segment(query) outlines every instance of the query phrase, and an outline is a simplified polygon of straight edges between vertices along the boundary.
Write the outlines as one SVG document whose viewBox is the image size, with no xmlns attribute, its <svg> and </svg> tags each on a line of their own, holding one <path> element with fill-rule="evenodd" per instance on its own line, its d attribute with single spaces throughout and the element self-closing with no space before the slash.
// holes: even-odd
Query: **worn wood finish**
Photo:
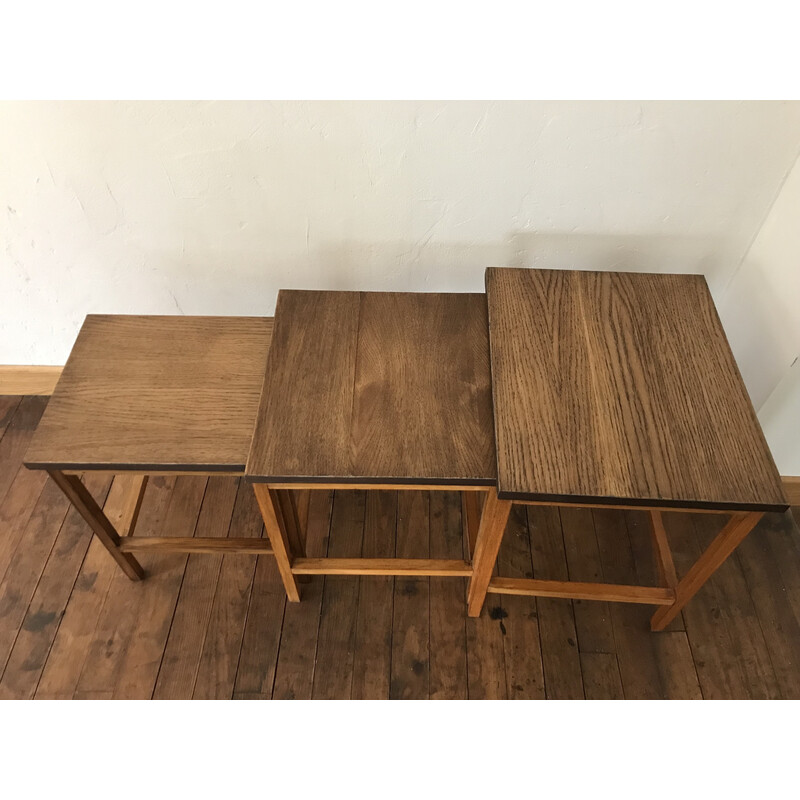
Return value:
<svg viewBox="0 0 800 800">
<path fill-rule="evenodd" d="M 490 581 L 488 589 L 489 593 L 574 599 L 597 600 L 663 605 L 672 605 L 675 600 L 675 594 L 673 590 L 665 588 L 597 583 L 587 583 L 576 581 L 553 581 L 534 579 L 495 578 Z"/>
<path fill-rule="evenodd" d="M 277 301 L 276 322 L 247 472 L 248 479 L 279 485 L 298 483 L 404 485 L 494 485 L 495 474 L 485 297 L 477 294 L 437 294 L 280 291 Z"/>
<path fill-rule="evenodd" d="M 57 470 L 48 470 L 49 475 L 79 512 L 108 551 L 126 575 L 132 580 L 141 580 L 144 576 L 144 571 L 135 558 L 120 549 L 120 538 L 116 530 L 78 477 L 71 475 L 65 475 Z"/>
<path fill-rule="evenodd" d="M 33 468 L 126 470 L 243 471 L 248 453 L 271 334 L 272 319 L 264 317 L 214 317 L 90 315 L 85 320 L 60 379 L 26 454 L 25 463 Z"/>
<path fill-rule="evenodd" d="M 756 510 L 784 510 L 787 506 L 780 479 L 729 347 L 703 276 L 492 268 L 486 274 L 498 471 L 499 497 L 531 500 Z"/>
</svg>

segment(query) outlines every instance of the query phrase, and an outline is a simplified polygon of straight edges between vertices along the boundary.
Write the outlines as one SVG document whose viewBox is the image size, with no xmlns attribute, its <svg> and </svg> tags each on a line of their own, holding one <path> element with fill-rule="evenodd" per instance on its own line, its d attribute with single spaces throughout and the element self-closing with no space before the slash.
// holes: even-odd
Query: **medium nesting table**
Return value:
<svg viewBox="0 0 800 800">
<path fill-rule="evenodd" d="M 264 539 L 137 537 L 132 535 L 149 474 L 242 475 L 249 449 L 272 331 L 271 317 L 195 317 L 88 315 L 27 451 L 25 463 L 28 468 L 47 470 L 129 578 L 139 580 L 144 572 L 132 553 L 138 551 L 171 552 L 227 552 L 272 553 Z M 117 530 L 81 481 L 79 474 L 92 471 L 130 474 L 135 477 Z"/>
<path fill-rule="evenodd" d="M 507 515 L 513 502 L 547 505 L 649 509 L 661 586 L 649 587 L 490 577 L 503 532 L 499 522 L 475 557 L 474 573 L 483 577 L 470 596 L 469 614 L 478 614 L 487 590 L 496 593 L 634 602 L 661 605 L 650 621 L 653 630 L 663 630 L 767 511 L 785 511 L 788 506 L 778 473 L 737 368 L 704 278 L 698 275 L 584 272 L 495 268 L 486 272 L 497 463 L 498 516 Z M 718 535 L 681 580 L 677 577 L 662 518 L 665 511 L 713 512 L 729 516 Z"/>
<path fill-rule="evenodd" d="M 493 541 L 506 520 L 498 511 L 491 401 L 486 307 L 484 294 L 432 294 L 281 290 L 278 296 L 274 330 L 245 478 L 252 482 L 288 597 L 293 601 L 301 599 L 297 576 L 317 574 L 439 576 L 474 576 L 470 561 L 432 559 L 306 558 L 292 498 L 292 489 L 333 489 L 460 490 L 464 495 L 470 553 L 482 551 L 482 540 Z M 486 492 L 479 523 L 477 496 Z"/>
</svg>

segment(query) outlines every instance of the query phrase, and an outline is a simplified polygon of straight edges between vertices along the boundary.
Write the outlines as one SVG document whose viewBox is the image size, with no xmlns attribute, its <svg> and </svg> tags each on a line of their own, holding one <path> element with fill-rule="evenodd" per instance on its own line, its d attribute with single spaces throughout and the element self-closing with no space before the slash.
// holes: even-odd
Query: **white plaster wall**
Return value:
<svg viewBox="0 0 800 800">
<path fill-rule="evenodd" d="M 800 159 L 789 174 L 756 237 L 718 303 L 720 315 L 754 404 L 759 409 L 786 374 L 791 364 L 800 354 Z"/>
<path fill-rule="evenodd" d="M 720 314 L 769 444 L 781 474 L 800 476 L 800 159 L 789 174 L 746 256 L 721 297 Z"/>
<path fill-rule="evenodd" d="M 759 412 L 760 421 L 780 473 L 786 476 L 800 476 L 800 359 L 796 359 L 784 375 Z"/>
<path fill-rule="evenodd" d="M 415 290 L 481 290 L 486 265 L 515 265 L 705 272 L 718 302 L 724 295 L 800 150 L 800 103 L 562 102 L 35 103 L 0 103 L 0 364 L 56 364 L 64 362 L 84 315 L 89 312 L 220 314 L 270 314 L 280 286 Z M 750 388 L 761 391 L 759 334 L 736 334 L 731 337 Z"/>
</svg>

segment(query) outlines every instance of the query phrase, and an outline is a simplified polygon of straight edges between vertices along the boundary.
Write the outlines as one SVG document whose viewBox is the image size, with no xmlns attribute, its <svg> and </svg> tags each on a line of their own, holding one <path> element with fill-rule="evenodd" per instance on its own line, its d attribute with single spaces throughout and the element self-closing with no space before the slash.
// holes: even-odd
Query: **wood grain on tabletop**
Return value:
<svg viewBox="0 0 800 800">
<path fill-rule="evenodd" d="M 208 317 L 89 315 L 85 320 L 60 379 L 27 452 L 25 463 L 33 467 L 87 469 L 172 469 L 190 471 L 242 471 L 249 447 L 272 329 L 271 317 Z"/>
<path fill-rule="evenodd" d="M 392 483 L 493 484 L 495 474 L 485 297 L 477 294 L 442 294 L 281 291 L 278 299 L 275 328 L 247 473 L 254 480 L 382 481 Z"/>
<path fill-rule="evenodd" d="M 783 510 L 787 505 L 775 466 L 730 349 L 704 278 L 698 275 L 683 275 L 490 268 L 486 274 L 499 488 L 500 497 L 604 502 L 622 501 L 654 505 Z"/>
</svg>

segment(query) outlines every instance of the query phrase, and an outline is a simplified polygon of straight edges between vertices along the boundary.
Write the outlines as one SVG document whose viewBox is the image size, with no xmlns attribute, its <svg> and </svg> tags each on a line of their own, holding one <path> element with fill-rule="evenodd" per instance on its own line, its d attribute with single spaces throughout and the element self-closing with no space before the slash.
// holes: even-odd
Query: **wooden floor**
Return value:
<svg viewBox="0 0 800 800">
<path fill-rule="evenodd" d="M 288 605 L 272 558 L 236 555 L 142 556 L 149 578 L 137 584 L 126 579 L 45 473 L 27 471 L 20 463 L 46 399 L 0 397 L 0 697 L 14 698 L 800 698 L 800 535 L 790 515 L 767 517 L 665 633 L 649 633 L 650 607 L 491 595 L 480 619 L 466 618 L 464 578 L 318 577 L 303 585 L 304 602 Z M 619 582 L 656 581 L 646 517 L 641 512 L 566 510 L 515 507 L 501 552 L 500 575 Z M 460 497 L 455 493 L 320 491 L 301 496 L 301 513 L 307 524 L 309 554 L 458 558 L 463 552 Z M 232 478 L 154 478 L 149 483 L 136 535 L 262 536 L 262 526 L 251 488 Z M 715 515 L 667 515 L 666 521 L 679 572 L 685 570 L 722 522 Z M 89 476 L 87 484 L 112 517 L 119 511 L 126 480 Z"/>
</svg>

